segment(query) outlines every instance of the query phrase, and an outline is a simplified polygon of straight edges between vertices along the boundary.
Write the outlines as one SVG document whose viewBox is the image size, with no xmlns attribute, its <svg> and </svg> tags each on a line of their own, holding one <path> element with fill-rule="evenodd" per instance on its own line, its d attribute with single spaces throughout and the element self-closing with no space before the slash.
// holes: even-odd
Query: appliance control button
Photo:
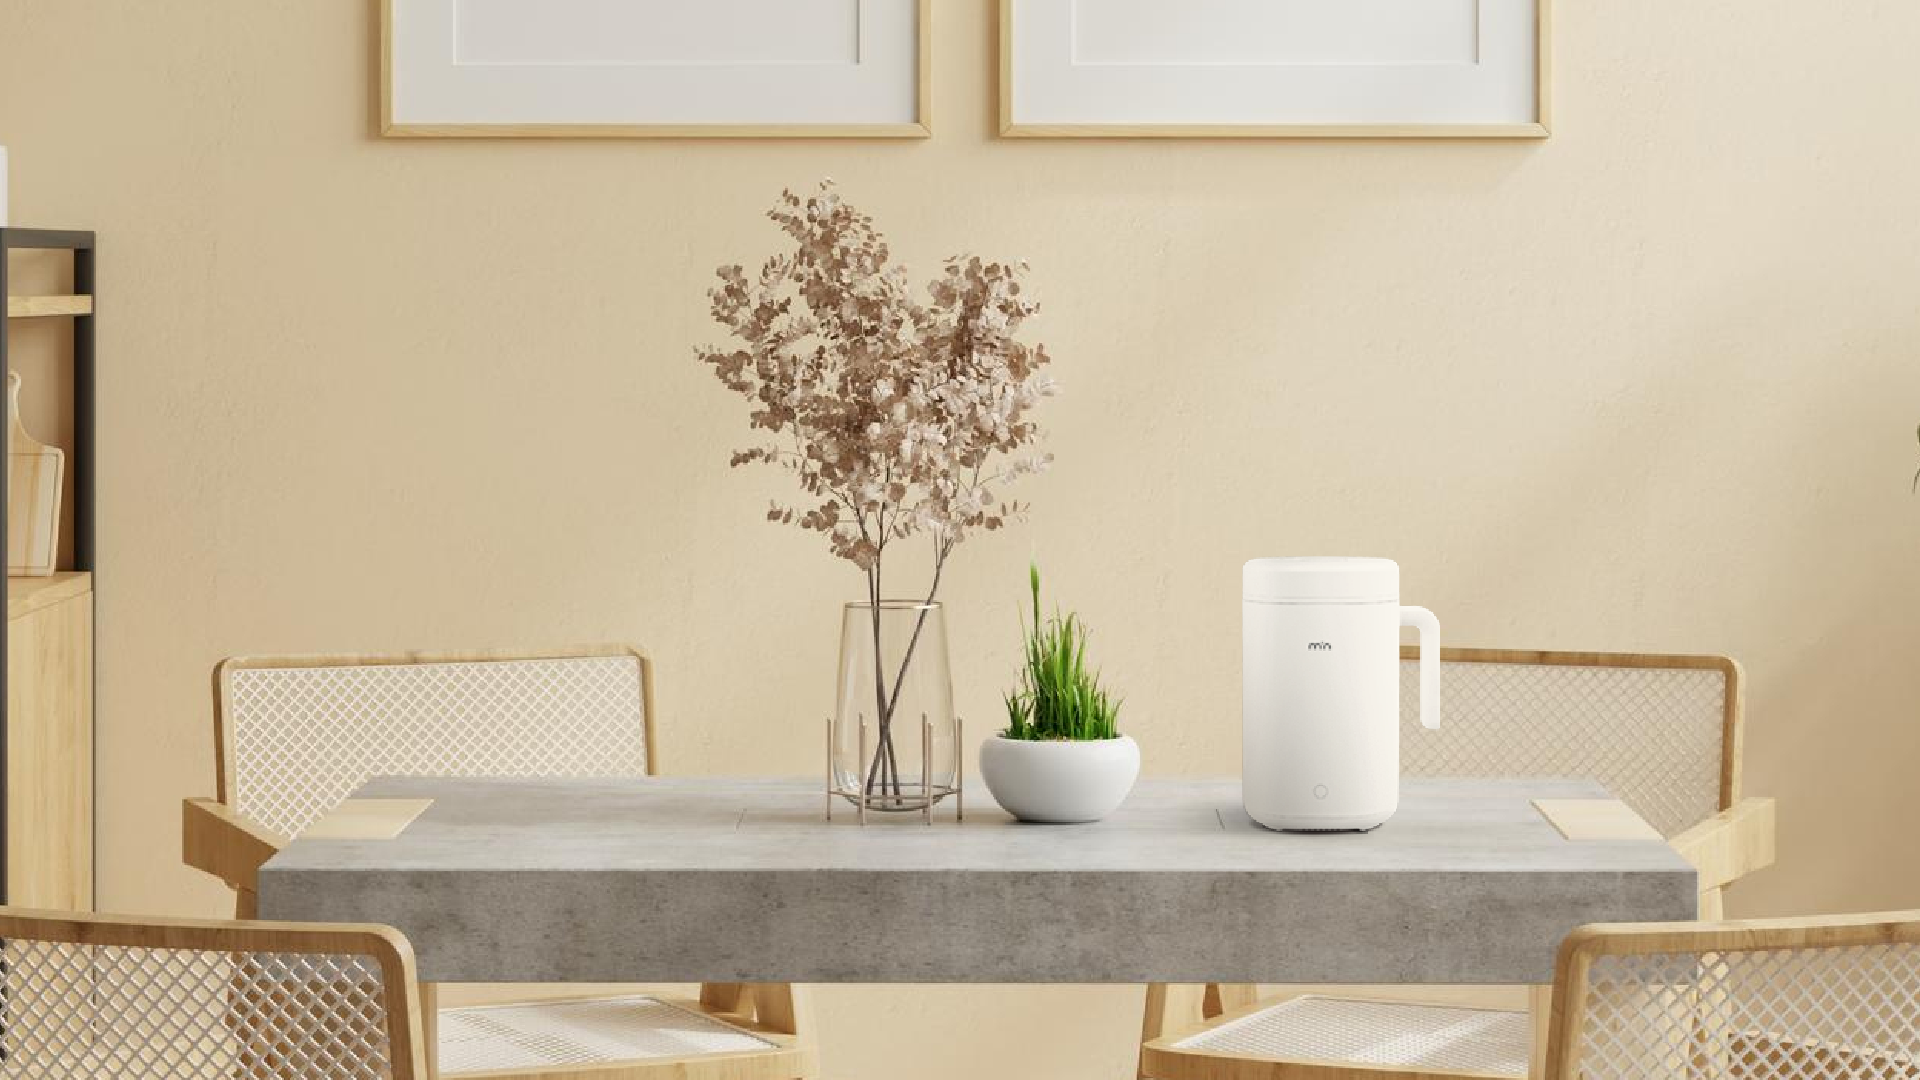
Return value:
<svg viewBox="0 0 1920 1080">
<path fill-rule="evenodd" d="M 1324 800 L 1328 794 L 1328 788 L 1324 785 L 1317 785 L 1313 790 L 1314 797 L 1319 800 Z"/>
</svg>

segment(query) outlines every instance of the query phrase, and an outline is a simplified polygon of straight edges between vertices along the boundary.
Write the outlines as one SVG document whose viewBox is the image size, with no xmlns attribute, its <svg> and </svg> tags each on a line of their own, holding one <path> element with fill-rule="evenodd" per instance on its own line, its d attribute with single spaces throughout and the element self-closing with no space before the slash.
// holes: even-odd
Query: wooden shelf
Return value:
<svg viewBox="0 0 1920 1080">
<path fill-rule="evenodd" d="M 6 370 L 15 319 L 69 319 L 60 335 L 68 346 L 72 417 L 68 455 L 71 489 L 62 499 L 71 509 L 69 569 L 43 577 L 8 577 L 8 618 L 0 623 L 6 665 L 4 720 L 0 728 L 0 876 L 0 904 L 33 908 L 88 911 L 93 908 L 94 820 L 94 575 L 94 532 L 96 237 L 91 231 L 0 227 L 0 296 L 6 303 L 0 325 L 0 371 Z M 71 278 L 37 284 L 9 278 L 8 252 L 28 250 L 70 252 Z"/>
<path fill-rule="evenodd" d="M 93 905 L 93 606 L 89 574 L 70 572 L 47 578 L 9 579 L 9 618 L 6 622 L 6 768 L 4 800 L 7 827 L 6 884 L 8 905 L 85 911 Z"/>
<path fill-rule="evenodd" d="M 94 822 L 94 576 L 94 489 L 96 238 L 91 231 L 0 227 L 0 297 L 6 302 L 0 328 L 0 371 L 6 370 L 15 319 L 65 319 L 72 412 L 69 453 L 70 492 L 63 499 L 71 508 L 69 569 L 43 577 L 8 577 L 8 618 L 0 623 L 6 665 L 4 720 L 0 728 L 0 904 L 31 908 L 87 911 L 93 908 Z M 21 250 L 69 251 L 72 275 L 65 282 L 36 284 L 9 278 L 8 253 Z"/>
<path fill-rule="evenodd" d="M 6 301 L 6 313 L 8 318 L 27 318 L 93 315 L 94 303 L 91 295 L 49 295 L 45 296 L 7 296 Z"/>
<path fill-rule="evenodd" d="M 85 593 L 92 588 L 91 573 L 82 571 L 59 571 L 48 577 L 8 577 L 8 620 L 12 620 Z"/>
</svg>

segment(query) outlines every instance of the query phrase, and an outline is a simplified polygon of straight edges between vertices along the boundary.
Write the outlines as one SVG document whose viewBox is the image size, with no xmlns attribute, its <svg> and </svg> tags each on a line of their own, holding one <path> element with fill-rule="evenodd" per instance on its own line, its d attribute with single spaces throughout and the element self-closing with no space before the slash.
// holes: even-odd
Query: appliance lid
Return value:
<svg viewBox="0 0 1920 1080">
<path fill-rule="evenodd" d="M 1243 600 L 1268 603 L 1316 602 L 1345 603 L 1399 602 L 1399 568 L 1393 560 L 1381 558 L 1316 556 L 1250 559 L 1243 567 Z"/>
</svg>

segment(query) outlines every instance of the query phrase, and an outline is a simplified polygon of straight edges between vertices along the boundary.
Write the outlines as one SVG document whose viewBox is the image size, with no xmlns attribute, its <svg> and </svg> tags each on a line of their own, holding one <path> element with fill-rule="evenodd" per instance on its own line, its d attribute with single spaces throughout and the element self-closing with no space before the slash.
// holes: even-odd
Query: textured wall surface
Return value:
<svg viewBox="0 0 1920 1080">
<path fill-rule="evenodd" d="M 815 538 L 759 520 L 781 477 L 728 471 L 745 412 L 694 360 L 713 265 L 762 258 L 778 239 L 758 214 L 782 188 L 833 175 L 923 274 L 954 250 L 1030 259 L 1063 394 L 1045 410 L 1058 467 L 1026 488 L 1031 522 L 962 550 L 949 569 L 954 668 L 974 740 L 988 732 L 1014 665 L 1025 560 L 1038 555 L 1060 600 L 1082 610 L 1152 773 L 1225 774 L 1238 770 L 1238 565 L 1250 555 L 1335 552 L 1398 557 L 1409 600 L 1435 609 L 1455 644 L 1733 653 L 1751 674 L 1748 788 L 1781 798 L 1781 865 L 1731 894 L 1735 914 L 1920 905 L 1920 861 L 1892 858 L 1880 837 L 1911 835 L 1920 666 L 1913 664 L 1920 500 L 1908 495 L 1920 409 L 1920 153 L 1911 137 L 1920 10 L 1908 4 L 1561 3 L 1557 18 L 1556 134 L 1549 142 L 1008 142 L 992 138 L 992 14 L 985 0 L 937 4 L 935 138 L 924 142 L 408 142 L 372 138 L 372 4 L 0 0 L 0 141 L 12 150 L 14 221 L 101 230 L 100 900 L 113 910 L 216 911 L 222 892 L 177 865 L 177 799 L 212 790 L 208 671 L 225 654 L 636 640 L 659 659 L 664 767 L 679 773 L 811 773 L 831 695 L 838 605 L 860 587 Z M 1140 992 L 1129 989 L 835 989 L 821 994 L 831 1073 L 860 1080 L 904 1053 L 934 1076 L 1114 1077 L 1125 1072 Z M 52 349 L 60 331 L 35 327 L 22 346 Z"/>
</svg>

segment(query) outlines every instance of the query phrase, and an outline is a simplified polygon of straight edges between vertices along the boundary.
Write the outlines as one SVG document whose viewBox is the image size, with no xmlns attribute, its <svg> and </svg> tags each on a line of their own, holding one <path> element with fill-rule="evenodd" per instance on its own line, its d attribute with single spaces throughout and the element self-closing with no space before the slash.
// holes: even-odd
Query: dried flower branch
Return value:
<svg viewBox="0 0 1920 1080">
<path fill-rule="evenodd" d="M 770 439 L 734 453 L 731 464 L 767 463 L 792 471 L 805 497 L 797 504 L 773 504 L 767 518 L 824 534 L 833 553 L 863 570 L 873 606 L 877 664 L 883 557 L 892 543 L 925 533 L 933 546 L 933 578 L 925 602 L 934 601 L 947 557 L 975 529 L 1000 529 L 1025 507 L 1000 495 L 1006 483 L 1045 466 L 1051 458 L 1029 450 L 1040 434 L 1029 411 L 1053 391 L 1044 347 L 1019 340 L 1022 325 L 1038 308 L 1022 291 L 1025 266 L 954 256 L 918 300 L 871 219 L 842 200 L 827 181 L 807 199 L 786 191 L 768 215 L 795 243 L 793 252 L 773 256 L 751 277 L 739 264 L 718 269 L 720 284 L 710 291 L 712 316 L 735 338 L 735 347 L 699 352 L 723 384 L 751 400 L 750 424 Z M 881 677 L 877 704 L 883 748 L 889 746 L 892 704 L 913 653 L 911 643 L 890 695 Z"/>
</svg>

